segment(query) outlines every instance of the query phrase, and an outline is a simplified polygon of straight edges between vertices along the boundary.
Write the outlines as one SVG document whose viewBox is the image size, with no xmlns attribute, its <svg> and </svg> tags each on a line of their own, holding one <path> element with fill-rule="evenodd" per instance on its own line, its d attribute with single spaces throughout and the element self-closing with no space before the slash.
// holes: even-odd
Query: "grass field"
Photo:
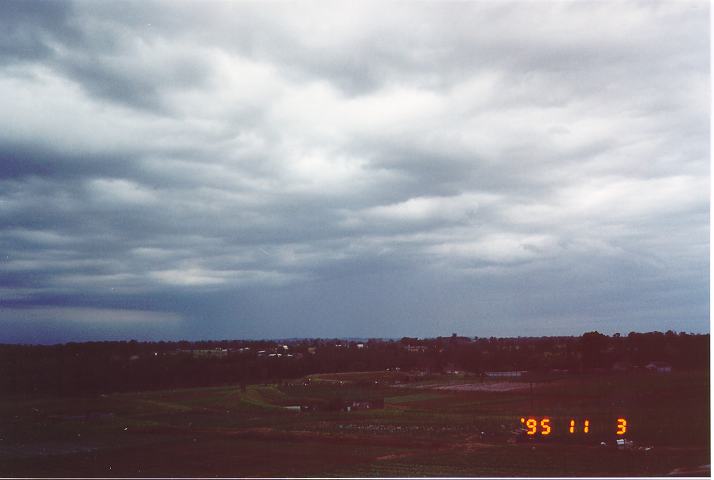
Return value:
<svg viewBox="0 0 714 480">
<path fill-rule="evenodd" d="M 237 386 L 104 395 L 88 398 L 55 398 L 32 396 L 0 396 L 0 476 L 110 476 L 602 476 L 665 475 L 677 468 L 691 468 L 710 464 L 709 373 L 639 373 L 548 378 L 502 391 L 487 388 L 495 383 L 467 377 L 435 376 L 408 384 L 389 385 L 396 377 L 388 372 L 362 372 L 313 376 L 308 380 L 279 385 L 250 385 L 244 392 Z M 286 406 L 335 400 L 384 399 L 384 409 L 343 412 L 292 412 Z M 512 431 L 520 426 L 520 417 L 551 418 L 553 434 L 514 442 Z M 616 417 L 628 418 L 628 437 L 638 448 L 620 452 L 614 446 Z M 568 435 L 567 427 L 570 418 L 591 420 L 591 432 Z"/>
</svg>

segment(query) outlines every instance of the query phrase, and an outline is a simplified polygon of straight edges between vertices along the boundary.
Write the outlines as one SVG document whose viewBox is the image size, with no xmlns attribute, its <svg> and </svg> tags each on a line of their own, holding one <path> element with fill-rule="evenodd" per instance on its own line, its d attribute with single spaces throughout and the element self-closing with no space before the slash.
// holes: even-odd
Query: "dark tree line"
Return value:
<svg viewBox="0 0 714 480">
<path fill-rule="evenodd" d="M 668 331 L 607 336 L 591 331 L 579 337 L 466 338 L 453 336 L 431 339 L 371 340 L 362 344 L 336 339 L 299 340 L 287 342 L 210 341 L 196 342 L 100 342 L 72 343 L 50 346 L 0 345 L 0 393 L 36 393 L 66 395 L 78 395 L 140 390 L 270 382 L 301 377 L 307 374 L 391 369 L 397 367 L 402 371 L 419 370 L 433 373 L 458 370 L 476 374 L 489 371 L 524 370 L 535 372 L 559 371 L 577 373 L 611 368 L 624 365 L 628 368 L 642 367 L 653 361 L 667 362 L 678 370 L 707 369 L 709 364 L 709 335 L 695 335 Z"/>
</svg>

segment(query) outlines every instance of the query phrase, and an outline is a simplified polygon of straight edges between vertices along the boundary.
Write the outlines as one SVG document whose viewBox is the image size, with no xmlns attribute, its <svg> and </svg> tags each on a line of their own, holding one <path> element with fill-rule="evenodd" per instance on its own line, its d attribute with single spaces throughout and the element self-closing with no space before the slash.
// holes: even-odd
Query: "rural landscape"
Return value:
<svg viewBox="0 0 714 480">
<path fill-rule="evenodd" d="M 711 476 L 711 64 L 711 2 L 700 0 L 257 1 L 253 0 L 0 0 L 0 478 L 102 478 L 707 477 Z"/>
<path fill-rule="evenodd" d="M 611 337 L 591 331 L 580 337 L 482 339 L 453 336 L 430 339 L 372 340 L 288 340 L 284 342 L 105 342 L 48 346 L 2 345 L 3 385 L 0 406 L 0 475 L 21 477 L 94 476 L 108 477 L 257 476 L 617 476 L 708 475 L 710 462 L 708 336 L 655 332 Z M 540 428 L 532 436 L 520 418 L 549 419 L 549 435 Z M 626 419 L 628 429 L 619 436 L 617 418 Z M 51 371 L 42 381 L 40 371 Z"/>
</svg>

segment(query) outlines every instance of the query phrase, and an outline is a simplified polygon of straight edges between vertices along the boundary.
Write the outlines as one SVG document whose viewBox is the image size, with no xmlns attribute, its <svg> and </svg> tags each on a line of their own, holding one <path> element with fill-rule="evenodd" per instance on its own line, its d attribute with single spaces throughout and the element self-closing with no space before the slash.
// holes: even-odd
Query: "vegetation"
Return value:
<svg viewBox="0 0 714 480">
<path fill-rule="evenodd" d="M 391 380 L 409 381 L 416 380 L 403 372 L 440 373 L 448 371 L 460 371 L 476 374 L 496 370 L 526 370 L 534 374 L 543 374 L 555 370 L 579 373 L 622 366 L 626 369 L 644 366 L 653 361 L 666 361 L 679 371 L 708 369 L 709 335 L 693 335 L 669 331 L 607 336 L 592 331 L 581 337 L 493 338 L 440 337 L 433 339 L 372 340 L 362 343 L 339 340 L 299 340 L 284 342 L 217 341 L 213 342 L 94 342 L 46 346 L 0 345 L 0 391 L 10 393 L 48 393 L 67 396 L 157 389 L 264 383 L 298 378 L 311 374 L 386 370 L 402 372 Z"/>
<path fill-rule="evenodd" d="M 664 475 L 678 467 L 690 468 L 709 463 L 709 378 L 707 372 L 677 372 L 665 374 L 642 372 L 543 376 L 530 391 L 528 382 L 515 382 L 511 391 L 490 391 L 486 388 L 502 382 L 465 375 L 432 375 L 428 381 L 397 385 L 382 383 L 386 372 L 329 374 L 330 383 L 306 377 L 297 381 L 260 385 L 178 389 L 65 397 L 30 394 L 4 395 L 0 400 L 0 476 L 401 476 L 479 476 Z M 592 419 L 593 435 L 569 437 L 563 430 L 549 438 L 535 436 L 519 443 L 514 432 L 522 415 L 549 416 L 555 425 L 570 417 Z M 299 412 L 284 408 L 309 400 L 352 399 L 361 397 L 383 397 L 384 408 L 355 411 L 321 411 Z M 632 426 L 627 436 L 640 448 L 620 452 L 614 446 L 613 416 L 625 415 Z M 475 386 L 473 390 L 450 390 L 459 384 Z M 595 429 L 599 422 L 611 428 Z"/>
<path fill-rule="evenodd" d="M 363 342 L 339 340 L 298 340 L 283 342 L 103 342 L 46 346 L 0 345 L 0 476 L 52 477 L 131 476 L 596 476 L 664 475 L 678 468 L 690 469 L 710 463 L 708 335 L 655 333 L 606 336 L 591 331 L 580 337 L 473 339 L 455 336 L 432 339 L 371 340 Z M 520 418 L 548 418 L 554 430 L 550 436 L 524 434 Z M 615 446 L 617 418 L 627 418 L 631 448 L 619 451 Z M 582 426 L 586 418 L 591 423 L 589 433 L 568 434 L 570 419 Z M 527 371 L 511 377 L 493 376 L 495 372 Z"/>
</svg>

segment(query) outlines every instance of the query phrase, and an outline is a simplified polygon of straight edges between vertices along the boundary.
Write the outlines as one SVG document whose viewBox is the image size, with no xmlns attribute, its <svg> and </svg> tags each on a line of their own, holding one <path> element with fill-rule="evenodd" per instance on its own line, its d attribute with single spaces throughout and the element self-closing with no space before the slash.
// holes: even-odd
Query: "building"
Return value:
<svg viewBox="0 0 714 480">
<path fill-rule="evenodd" d="M 213 349 L 201 349 L 181 350 L 178 352 L 185 354 L 189 354 L 195 358 L 220 358 L 228 356 L 228 349 L 222 348 L 215 348 Z"/>
<path fill-rule="evenodd" d="M 420 353 L 426 352 L 427 350 L 427 346 L 419 345 L 406 345 L 405 349 L 409 352 Z"/>
<path fill-rule="evenodd" d="M 672 371 L 672 367 L 669 363 L 661 361 L 652 361 L 644 367 L 648 370 L 659 373 L 669 373 Z"/>
<path fill-rule="evenodd" d="M 618 361 L 613 364 L 612 369 L 613 371 L 624 372 L 632 370 L 632 365 L 630 362 L 622 361 Z"/>
<path fill-rule="evenodd" d="M 485 376 L 490 377 L 520 377 L 528 373 L 527 371 L 493 371 L 491 372 L 485 372 Z"/>
<path fill-rule="evenodd" d="M 384 409 L 384 398 L 379 399 L 363 400 L 354 400 L 346 402 L 344 409 L 346 412 L 361 410 L 380 409 Z"/>
<path fill-rule="evenodd" d="M 347 400 L 339 399 L 335 399 L 325 402 L 305 402 L 299 405 L 299 411 L 304 412 L 334 411 L 349 412 L 363 410 L 380 409 L 384 409 L 384 398 L 372 398 L 374 399 Z"/>
</svg>

